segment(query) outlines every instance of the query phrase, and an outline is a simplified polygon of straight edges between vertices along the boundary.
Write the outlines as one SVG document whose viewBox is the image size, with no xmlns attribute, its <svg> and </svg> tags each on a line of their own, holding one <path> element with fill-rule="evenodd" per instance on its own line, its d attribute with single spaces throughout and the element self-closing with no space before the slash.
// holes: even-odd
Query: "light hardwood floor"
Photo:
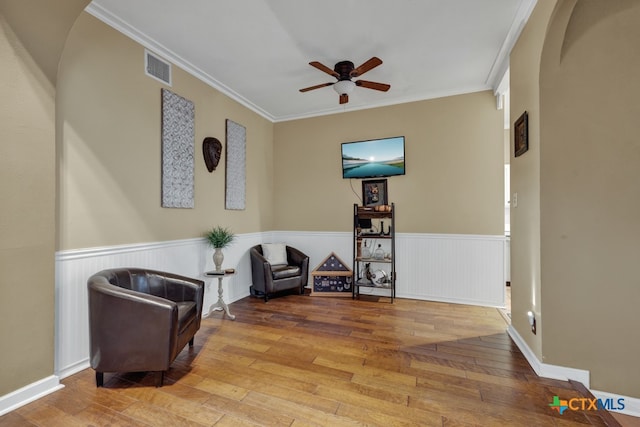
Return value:
<svg viewBox="0 0 640 427">
<path fill-rule="evenodd" d="M 563 399 L 586 396 L 574 383 L 538 378 L 507 334 L 505 320 L 498 309 L 401 299 L 392 304 L 385 299 L 366 297 L 360 300 L 292 295 L 265 301 L 247 297 L 229 306 L 236 319 L 232 321 L 217 313 L 202 322 L 193 350 L 185 349 L 171 367 L 161 388 L 154 388 L 154 375 L 142 373 L 105 374 L 105 388 L 95 388 L 94 371 L 88 369 L 63 380 L 66 388 L 0 417 L 0 426 L 301 426 L 377 425 L 382 426 L 526 426 L 619 425 L 610 414 L 600 411 L 565 411 L 562 415 L 548 407 L 556 395 Z"/>
</svg>

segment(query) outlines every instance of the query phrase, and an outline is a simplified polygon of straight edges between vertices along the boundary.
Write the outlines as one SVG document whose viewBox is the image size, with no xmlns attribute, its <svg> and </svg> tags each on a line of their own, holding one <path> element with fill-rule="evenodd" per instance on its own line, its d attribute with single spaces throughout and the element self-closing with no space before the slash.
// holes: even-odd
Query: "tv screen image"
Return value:
<svg viewBox="0 0 640 427">
<path fill-rule="evenodd" d="M 405 165 L 404 136 L 342 143 L 342 166 L 343 178 L 360 178 L 383 177 L 401 175 L 405 175 Z"/>
</svg>

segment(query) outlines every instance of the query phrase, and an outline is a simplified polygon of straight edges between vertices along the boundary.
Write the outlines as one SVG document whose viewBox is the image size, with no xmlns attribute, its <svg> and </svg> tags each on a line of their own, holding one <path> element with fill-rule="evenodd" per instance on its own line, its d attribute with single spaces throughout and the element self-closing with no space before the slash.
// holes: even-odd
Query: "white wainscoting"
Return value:
<svg viewBox="0 0 640 427">
<path fill-rule="evenodd" d="M 396 251 L 398 276 L 396 288 L 399 297 L 498 307 L 505 307 L 505 270 L 504 266 L 505 236 L 457 235 L 415 234 L 398 234 Z"/>
<path fill-rule="evenodd" d="M 396 233 L 396 270 L 397 274 L 396 297 L 498 307 L 505 307 L 505 248 L 506 240 L 504 236 Z M 276 242 L 287 242 L 308 254 L 310 258 L 310 270 L 314 269 L 323 259 L 333 252 L 351 267 L 353 253 L 351 232 L 307 232 L 279 231 L 269 233 L 269 238 Z M 372 289 L 364 289 L 360 291 L 376 291 L 380 295 L 389 295 L 389 291 Z"/>
<path fill-rule="evenodd" d="M 55 372 L 61 379 L 89 366 L 88 298 L 87 291 L 87 279 L 96 272 L 107 268 L 136 267 L 161 270 L 201 279 L 206 282 L 204 305 L 205 310 L 217 300 L 217 279 L 206 277 L 204 272 L 214 269 L 212 257 L 213 250 L 208 247 L 203 238 L 185 240 L 76 250 L 59 252 L 56 256 L 56 297 Z M 225 256 L 223 267 L 236 269 L 238 274 L 223 281 L 223 289 L 226 302 L 232 302 L 249 295 L 249 286 L 251 282 L 251 271 L 248 253 L 248 248 L 262 241 L 262 233 L 239 235 L 235 243 L 223 251 Z"/>
<path fill-rule="evenodd" d="M 212 252 L 202 238 L 185 240 L 66 251 L 59 252 L 56 257 L 56 302 L 55 375 L 63 378 L 89 366 L 88 306 L 86 281 L 91 275 L 105 268 L 137 267 L 161 270 L 198 278 L 207 281 L 205 293 L 205 310 L 217 300 L 217 280 L 204 276 L 204 272 L 213 269 Z M 397 297 L 500 307 L 505 305 L 505 289 L 504 263 L 505 237 L 499 236 L 412 234 L 398 233 L 396 247 Z M 224 268 L 236 268 L 238 274 L 223 281 L 225 300 L 230 303 L 248 296 L 251 283 L 251 270 L 248 250 L 251 246 L 264 242 L 286 242 L 308 254 L 310 258 L 310 272 L 326 257 L 333 252 L 351 267 L 352 257 L 352 235 L 348 232 L 321 232 L 276 231 L 238 235 L 237 241 L 225 250 Z M 388 295 L 388 291 L 381 290 L 381 295 Z"/>
</svg>

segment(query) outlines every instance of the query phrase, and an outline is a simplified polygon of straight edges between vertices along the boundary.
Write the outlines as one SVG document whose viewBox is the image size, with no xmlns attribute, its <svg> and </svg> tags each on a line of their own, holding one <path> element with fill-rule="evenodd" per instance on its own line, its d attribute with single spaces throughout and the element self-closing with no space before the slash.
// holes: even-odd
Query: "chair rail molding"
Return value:
<svg viewBox="0 0 640 427">
<path fill-rule="evenodd" d="M 55 303 L 55 354 L 54 371 L 60 378 L 64 378 L 89 367 L 89 343 L 87 279 L 96 272 L 109 268 L 137 267 L 165 271 L 200 279 L 205 281 L 204 307 L 208 307 L 217 300 L 217 288 L 212 285 L 213 279 L 205 275 L 205 271 L 214 270 L 213 250 L 209 248 L 204 237 L 183 240 L 167 241 L 61 251 L 56 254 Z M 238 273 L 231 279 L 224 282 L 224 295 L 229 303 L 249 295 L 249 288 L 251 277 L 248 248 L 262 242 L 262 233 L 239 234 L 235 243 L 224 250 L 225 258 L 223 267 L 236 269 Z"/>
<path fill-rule="evenodd" d="M 205 308 L 216 301 L 218 295 L 212 278 L 204 275 L 205 271 L 214 270 L 212 252 L 203 237 L 183 240 L 134 244 L 60 251 L 56 254 L 55 349 L 54 374 L 64 378 L 88 367 L 89 347 L 87 279 L 96 272 L 108 268 L 134 267 L 155 269 L 201 279 L 206 282 L 204 302 Z M 504 259 L 505 237 L 500 236 L 427 234 L 397 233 L 397 297 L 499 307 L 503 307 L 505 303 Z M 284 242 L 301 250 L 310 256 L 309 268 L 311 272 L 331 251 L 344 260 L 352 259 L 352 233 L 347 232 L 268 231 L 238 235 L 235 243 L 224 250 L 225 258 L 223 267 L 236 269 L 237 273 L 223 284 L 224 294 L 228 304 L 248 296 L 252 282 L 248 248 L 261 243 L 272 242 Z"/>
<path fill-rule="evenodd" d="M 396 233 L 396 269 L 397 273 L 396 294 L 397 298 L 407 298 L 496 307 L 504 307 L 506 302 L 505 277 L 505 256 L 506 238 L 502 235 L 469 235 L 447 234 Z M 275 231 L 267 234 L 268 238 L 275 242 L 286 242 L 300 249 L 310 257 L 310 270 L 314 269 L 327 255 L 333 252 L 345 261 L 352 259 L 352 232 L 321 232 Z M 377 290 L 371 287 L 370 292 L 375 295 Z M 380 296 L 389 295 L 387 290 L 386 294 L 380 292 Z M 375 241 L 375 236 L 366 240 Z"/>
</svg>

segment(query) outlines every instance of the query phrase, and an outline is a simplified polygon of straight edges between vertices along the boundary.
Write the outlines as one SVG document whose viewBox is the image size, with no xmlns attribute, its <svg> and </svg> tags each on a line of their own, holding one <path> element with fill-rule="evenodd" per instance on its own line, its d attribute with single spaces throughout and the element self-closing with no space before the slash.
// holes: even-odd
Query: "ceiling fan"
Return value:
<svg viewBox="0 0 640 427">
<path fill-rule="evenodd" d="M 355 69 L 353 62 L 349 61 L 343 61 L 336 63 L 333 70 L 319 62 L 313 61 L 308 64 L 336 78 L 337 82 L 329 82 L 301 89 L 300 92 L 304 92 L 329 86 L 333 86 L 334 90 L 340 95 L 340 104 L 344 104 L 349 101 L 348 94 L 352 91 L 355 86 L 386 92 L 390 89 L 390 85 L 386 84 L 363 80 L 352 81 L 351 79 L 360 76 L 383 63 L 378 57 L 373 57 Z"/>
</svg>

